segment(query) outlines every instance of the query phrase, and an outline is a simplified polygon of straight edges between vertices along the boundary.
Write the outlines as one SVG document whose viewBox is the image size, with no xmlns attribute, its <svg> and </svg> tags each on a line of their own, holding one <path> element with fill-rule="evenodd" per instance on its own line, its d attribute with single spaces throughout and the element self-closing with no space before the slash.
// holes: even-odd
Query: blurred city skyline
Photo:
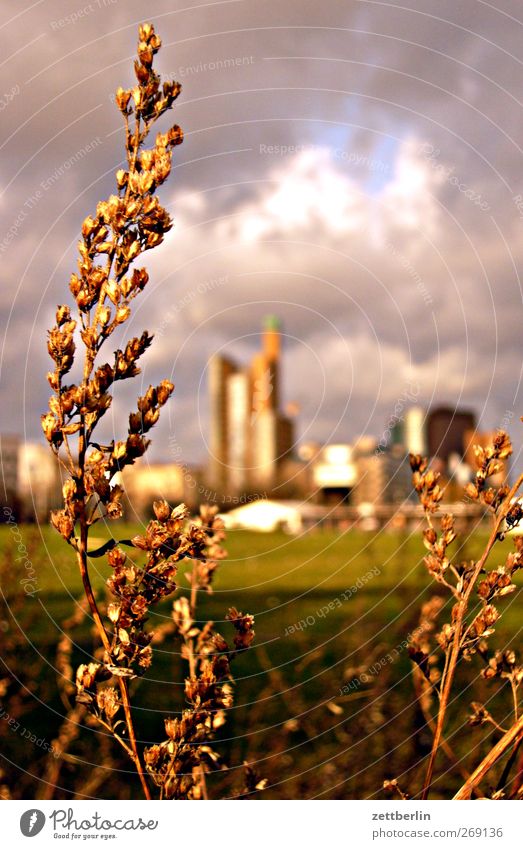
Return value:
<svg viewBox="0 0 523 849">
<path fill-rule="evenodd" d="M 172 117 L 186 130 L 185 143 L 175 151 L 173 179 L 160 195 L 176 223 L 162 246 L 143 257 L 153 282 L 143 300 L 138 301 L 127 334 L 147 329 L 157 335 L 144 360 L 143 375 L 116 395 L 105 426 L 108 436 L 117 433 L 142 386 L 168 376 L 177 389 L 153 437 L 149 460 L 169 459 L 169 445 L 177 444 L 185 461 L 204 462 L 209 438 L 208 363 L 220 351 L 244 363 L 259 349 L 262 317 L 273 312 L 283 320 L 282 400 L 298 404 L 297 439 L 346 444 L 362 433 L 379 437 L 399 400 L 415 388 L 416 403 L 474 409 L 482 431 L 506 425 L 515 439 L 517 466 L 520 441 L 520 328 L 523 195 L 521 91 L 523 66 L 517 54 L 522 28 L 515 1 L 497 9 L 476 0 L 459 4 L 423 0 L 410 10 L 393 2 L 254 2 L 237 0 L 207 4 L 150 2 L 146 11 L 164 41 L 157 70 L 182 82 L 183 91 Z M 75 246 L 83 218 L 113 190 L 113 178 L 123 156 L 121 118 L 112 101 L 117 86 L 131 83 L 130 65 L 144 4 L 103 0 L 77 5 L 48 0 L 4 16 L 3 33 L 6 39 L 2 109 L 2 322 L 5 329 L 1 362 L 2 431 L 37 440 L 48 395 L 45 335 L 57 303 L 69 302 L 67 281 L 75 266 Z"/>
<path fill-rule="evenodd" d="M 419 403 L 418 390 L 412 386 L 399 399 L 379 435 L 361 434 L 350 442 L 298 440 L 299 406 L 292 402 L 284 403 L 281 393 L 282 359 L 282 328 L 278 316 L 268 314 L 263 321 L 259 350 L 246 363 L 232 358 L 227 350 L 214 354 L 207 367 L 207 386 L 210 414 L 206 461 L 197 465 L 188 462 L 174 437 L 168 443 L 169 454 L 158 463 L 145 456 L 115 475 L 114 480 L 123 487 L 125 517 L 142 518 L 150 514 L 152 500 L 160 496 L 170 503 L 185 503 L 196 510 L 201 502 L 215 503 L 224 511 L 237 508 L 230 521 L 270 522 L 266 530 L 286 522 L 296 530 L 325 523 L 344 528 L 348 522 L 396 529 L 410 522 L 419 523 L 423 514 L 414 489 L 410 459 L 414 456 L 428 458 L 432 471 L 438 475 L 443 498 L 440 508 L 445 513 L 450 503 L 466 521 L 477 521 L 484 511 L 466 496 L 466 487 L 474 482 L 477 465 L 476 452 L 493 446 L 498 432 L 481 430 L 474 409 L 436 405 L 426 408 Z M 48 446 L 14 435 L 0 434 L 0 485 L 9 515 L 45 521 L 61 497 L 61 468 Z M 510 460 L 491 475 L 490 484 L 498 487 L 510 481 Z"/>
</svg>

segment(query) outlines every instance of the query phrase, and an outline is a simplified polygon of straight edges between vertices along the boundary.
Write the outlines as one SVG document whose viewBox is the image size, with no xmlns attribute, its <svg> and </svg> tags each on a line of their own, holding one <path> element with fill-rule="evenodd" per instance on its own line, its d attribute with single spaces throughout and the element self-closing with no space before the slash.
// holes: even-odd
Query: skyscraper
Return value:
<svg viewBox="0 0 523 849">
<path fill-rule="evenodd" d="M 427 452 L 426 423 L 426 412 L 421 406 L 412 406 L 405 411 L 404 423 L 405 445 L 407 452 L 424 456 Z"/>
<path fill-rule="evenodd" d="M 214 486 L 221 487 L 226 485 L 228 464 L 229 432 L 229 418 L 227 392 L 227 382 L 229 378 L 236 370 L 232 360 L 220 355 L 214 355 L 211 359 L 209 365 L 210 426 L 210 477 Z"/>
<path fill-rule="evenodd" d="M 264 320 L 261 351 L 256 354 L 248 367 L 238 366 L 225 356 L 212 357 L 209 369 L 210 406 L 211 410 L 210 471 L 213 484 L 222 491 L 237 492 L 258 487 L 271 488 L 277 481 L 282 462 L 293 448 L 293 422 L 280 411 L 280 373 L 281 345 L 280 322 L 274 315 Z"/>
<path fill-rule="evenodd" d="M 233 491 L 239 491 L 246 488 L 250 449 L 250 436 L 248 424 L 251 409 L 249 375 L 244 371 L 239 371 L 230 375 L 227 380 L 226 387 L 227 415 L 227 459 L 228 487 Z"/>
<path fill-rule="evenodd" d="M 456 453 L 463 457 L 466 449 L 465 438 L 466 431 L 475 430 L 476 424 L 474 412 L 447 407 L 440 407 L 431 410 L 427 418 L 428 453 L 432 457 L 438 457 L 446 463 L 451 453 Z"/>
<path fill-rule="evenodd" d="M 426 412 L 423 407 L 417 405 L 408 407 L 400 418 L 396 421 L 391 429 L 391 445 L 395 445 L 402 446 L 407 453 L 426 455 L 427 451 L 426 424 Z"/>
</svg>

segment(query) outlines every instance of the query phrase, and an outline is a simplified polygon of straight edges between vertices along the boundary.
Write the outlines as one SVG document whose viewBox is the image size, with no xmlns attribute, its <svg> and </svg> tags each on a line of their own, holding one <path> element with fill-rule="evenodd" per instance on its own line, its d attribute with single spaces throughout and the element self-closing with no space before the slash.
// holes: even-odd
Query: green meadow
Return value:
<svg viewBox="0 0 523 849">
<path fill-rule="evenodd" d="M 199 614 L 203 620 L 211 618 L 225 638 L 231 634 L 225 616 L 230 605 L 256 616 L 255 646 L 235 660 L 235 705 L 221 734 L 220 750 L 234 772 L 244 759 L 254 762 L 271 783 L 265 795 L 281 798 L 320 797 L 382 797 L 382 780 L 400 774 L 409 763 L 408 781 L 415 780 L 417 766 L 431 741 L 414 700 L 406 640 L 418 624 L 420 607 L 435 591 L 423 564 L 424 549 L 420 533 L 317 532 L 294 537 L 281 533 L 261 534 L 230 530 L 226 543 L 228 554 L 216 573 L 213 594 L 199 598 Z M 65 620 L 76 610 L 83 591 L 72 551 L 52 529 L 24 526 L 19 528 L 36 574 L 37 593 L 25 597 L 16 619 L 27 640 L 27 664 L 39 656 L 45 681 L 45 704 L 29 701 L 27 725 L 52 737 L 64 712 L 54 685 L 57 677 L 54 658 Z M 141 712 L 143 743 L 160 734 L 164 716 L 183 709 L 183 681 L 187 671 L 169 634 L 155 649 L 155 660 L 146 680 L 137 683 L 136 704 Z M 1 527 L 0 540 L 4 554 L 4 594 L 8 600 L 18 592 L 23 572 L 18 565 L 6 581 L 5 556 L 16 557 L 10 528 Z M 73 666 L 91 659 L 94 639 L 88 618 L 73 630 Z M 505 612 L 496 632 L 497 645 L 520 629 L 516 610 L 519 591 L 502 602 Z M 455 547 L 456 559 L 472 559 L 479 556 L 488 534 L 485 529 Z M 141 528 L 118 524 L 98 530 L 93 549 L 110 537 L 127 540 Z M 91 560 L 92 583 L 101 601 L 105 598 L 105 582 L 109 573 L 103 557 Z M 486 687 L 474 662 L 462 670 L 462 689 L 475 685 L 470 702 Z M 170 601 L 150 618 L 151 629 L 170 622 Z M 492 566 L 502 562 L 512 543 L 508 539 L 494 550 Z M 187 584 L 184 562 L 179 564 L 180 593 Z M 482 751 L 484 733 L 467 730 Z M 449 792 L 444 775 L 440 782 L 442 795 Z M 465 746 L 462 733 L 455 740 L 458 750 Z M 8 747 L 23 746 L 12 734 Z M 214 780 L 218 786 L 224 780 L 222 772 Z M 504 693 L 494 693 L 503 706 Z M 128 796 L 136 791 L 131 781 Z"/>
</svg>

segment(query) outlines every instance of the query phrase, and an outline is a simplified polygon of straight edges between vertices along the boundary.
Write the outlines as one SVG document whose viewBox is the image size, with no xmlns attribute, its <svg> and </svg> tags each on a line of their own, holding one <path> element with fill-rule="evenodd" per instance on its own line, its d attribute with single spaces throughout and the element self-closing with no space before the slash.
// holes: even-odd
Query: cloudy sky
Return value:
<svg viewBox="0 0 523 849">
<path fill-rule="evenodd" d="M 176 384 L 175 396 L 156 433 L 152 457 L 167 458 L 174 444 L 187 462 L 205 458 L 208 429 L 206 370 L 209 357 L 218 350 L 246 359 L 257 349 L 262 316 L 274 312 L 284 320 L 285 400 L 299 403 L 299 438 L 343 442 L 363 433 L 381 435 L 394 408 L 408 394 L 426 405 L 443 402 L 474 407 L 484 428 L 504 425 L 521 442 L 521 270 L 523 254 L 523 9 L 516 0 L 461 0 L 405 0 L 228 0 L 201 4 L 192 0 L 101 0 L 13 4 L 4 0 L 2 20 L 0 294 L 3 335 L 1 356 L 2 430 L 39 438 L 39 416 L 47 401 L 45 333 L 57 304 L 65 301 L 81 221 L 113 188 L 113 176 L 123 157 L 121 119 L 112 99 L 116 87 L 130 85 L 137 24 L 147 17 L 155 23 L 164 45 L 156 61 L 159 72 L 184 84 L 172 119 L 185 129 L 185 143 L 175 151 L 175 169 L 161 196 L 177 223 L 161 247 L 145 256 L 152 282 L 134 309 L 130 332 L 156 331 L 142 376 L 117 397 L 107 426 L 121 434 L 122 417 L 144 384 L 170 376 Z"/>
</svg>

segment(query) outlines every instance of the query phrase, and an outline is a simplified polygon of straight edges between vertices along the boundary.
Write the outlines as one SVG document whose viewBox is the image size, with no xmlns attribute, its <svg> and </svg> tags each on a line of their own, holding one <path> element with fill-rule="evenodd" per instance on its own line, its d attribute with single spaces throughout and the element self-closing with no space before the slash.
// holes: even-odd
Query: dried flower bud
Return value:
<svg viewBox="0 0 523 849">
<path fill-rule="evenodd" d="M 157 392 L 158 404 L 162 406 L 164 405 L 172 393 L 174 389 L 174 384 L 168 380 L 163 380 L 157 388 Z"/>
<path fill-rule="evenodd" d="M 62 488 L 62 492 L 64 500 L 67 501 L 71 500 L 74 496 L 76 492 L 76 484 L 72 479 L 68 479 L 64 484 Z"/>
<path fill-rule="evenodd" d="M 124 457 L 126 453 L 126 442 L 117 442 L 114 447 L 113 452 L 113 457 L 118 460 Z"/>
<path fill-rule="evenodd" d="M 507 433 L 503 431 L 498 431 L 494 440 L 494 449 L 496 457 L 500 459 L 507 459 L 512 453 L 512 446 L 511 441 Z"/>
<path fill-rule="evenodd" d="M 96 696 L 96 700 L 98 707 L 102 713 L 104 713 L 108 720 L 111 721 L 118 711 L 120 707 L 117 691 L 113 687 L 110 687 L 99 690 Z"/>
<path fill-rule="evenodd" d="M 149 39 L 149 43 L 155 54 L 160 48 L 162 43 L 160 37 L 156 34 L 153 33 L 150 37 Z"/>
<path fill-rule="evenodd" d="M 432 528 L 427 528 L 423 534 L 426 546 L 429 548 L 434 545 L 437 539 L 436 531 Z"/>
<path fill-rule="evenodd" d="M 117 90 L 115 99 L 118 107 L 123 114 L 127 114 L 127 109 L 129 101 L 131 97 L 131 92 L 120 87 Z"/>
<path fill-rule="evenodd" d="M 144 23 L 140 25 L 138 30 L 139 36 L 140 41 L 146 42 L 146 44 L 154 33 L 154 27 L 152 23 L 148 22 L 144 22 Z"/>
<path fill-rule="evenodd" d="M 165 721 L 165 730 L 168 737 L 172 739 L 176 739 L 178 728 L 178 721 L 173 718 L 167 718 Z"/>
<path fill-rule="evenodd" d="M 98 320 L 101 326 L 104 327 L 108 325 L 110 320 L 111 314 L 110 310 L 108 306 L 102 306 L 98 311 Z"/>
<path fill-rule="evenodd" d="M 119 618 L 121 610 L 121 605 L 116 603 L 109 603 L 107 610 L 107 614 L 111 622 L 116 623 Z"/>
<path fill-rule="evenodd" d="M 474 712 L 469 716 L 468 721 L 471 726 L 480 726 L 493 721 L 491 715 L 487 709 L 481 704 L 477 702 L 472 702 L 471 706 Z"/>
<path fill-rule="evenodd" d="M 88 664 L 82 664 L 77 668 L 76 679 L 77 690 L 79 694 L 84 690 L 91 690 L 96 682 L 110 677 L 106 669 L 96 662 L 92 662 Z"/>
<path fill-rule="evenodd" d="M 153 61 L 153 51 L 149 45 L 146 42 L 142 41 L 138 45 L 137 51 L 140 61 L 148 68 L 152 65 Z"/>
<path fill-rule="evenodd" d="M 46 376 L 49 383 L 52 389 L 56 392 L 58 391 L 60 383 L 59 375 L 55 372 L 48 372 Z"/>
<path fill-rule="evenodd" d="M 98 222 L 93 219 L 92 216 L 89 216 L 84 219 L 82 226 L 82 234 L 84 238 L 89 239 L 90 237 L 99 227 Z"/>
<path fill-rule="evenodd" d="M 167 501 L 163 500 L 153 501 L 153 509 L 157 519 L 161 522 L 166 522 L 169 518 L 171 514 L 171 509 Z"/>
<path fill-rule="evenodd" d="M 409 459 L 410 465 L 413 472 L 423 472 L 426 467 L 426 460 L 420 455 L 410 454 Z"/>
<path fill-rule="evenodd" d="M 465 488 L 465 492 L 467 496 L 474 500 L 477 500 L 479 496 L 479 492 L 476 486 L 472 483 L 468 483 Z"/>
<path fill-rule="evenodd" d="M 238 651 L 246 650 L 251 644 L 255 636 L 253 628 L 254 626 L 254 617 L 249 614 L 244 614 L 236 610 L 233 606 L 229 610 L 226 618 L 231 621 L 236 631 L 234 639 L 234 643 Z"/>
<path fill-rule="evenodd" d="M 139 86 L 135 86 L 131 91 L 132 96 L 137 110 L 139 109 L 142 102 L 142 94 L 141 90 Z"/>
<path fill-rule="evenodd" d="M 58 306 L 56 314 L 56 322 L 59 328 L 65 323 L 71 321 L 71 316 L 69 307 L 65 305 L 60 305 L 62 306 Z"/>
<path fill-rule="evenodd" d="M 133 602 L 132 601 L 131 610 L 134 615 L 139 618 L 143 617 L 146 614 L 148 605 L 147 606 L 147 601 L 143 595 L 137 595 Z"/>
<path fill-rule="evenodd" d="M 49 443 L 57 447 L 62 444 L 63 438 L 57 422 L 55 418 L 51 413 L 41 415 L 41 423 L 44 434 Z"/>
<path fill-rule="evenodd" d="M 65 510 L 57 510 L 51 512 L 51 523 L 64 539 L 69 540 L 73 536 L 74 530 L 74 523 L 68 512 Z"/>
<path fill-rule="evenodd" d="M 184 136 L 183 131 L 178 125 L 174 125 L 168 132 L 168 145 L 174 146 L 182 143 Z M 177 91 L 175 97 L 181 92 L 181 85 L 175 84 L 178 86 Z"/>
<path fill-rule="evenodd" d="M 123 169 L 119 169 L 116 173 L 116 180 L 117 184 L 120 189 L 124 188 L 127 184 L 129 175 L 128 172 Z"/>
<path fill-rule="evenodd" d="M 129 317 L 131 311 L 128 306 L 122 305 L 117 310 L 115 319 L 117 324 L 124 323 Z"/>
</svg>

